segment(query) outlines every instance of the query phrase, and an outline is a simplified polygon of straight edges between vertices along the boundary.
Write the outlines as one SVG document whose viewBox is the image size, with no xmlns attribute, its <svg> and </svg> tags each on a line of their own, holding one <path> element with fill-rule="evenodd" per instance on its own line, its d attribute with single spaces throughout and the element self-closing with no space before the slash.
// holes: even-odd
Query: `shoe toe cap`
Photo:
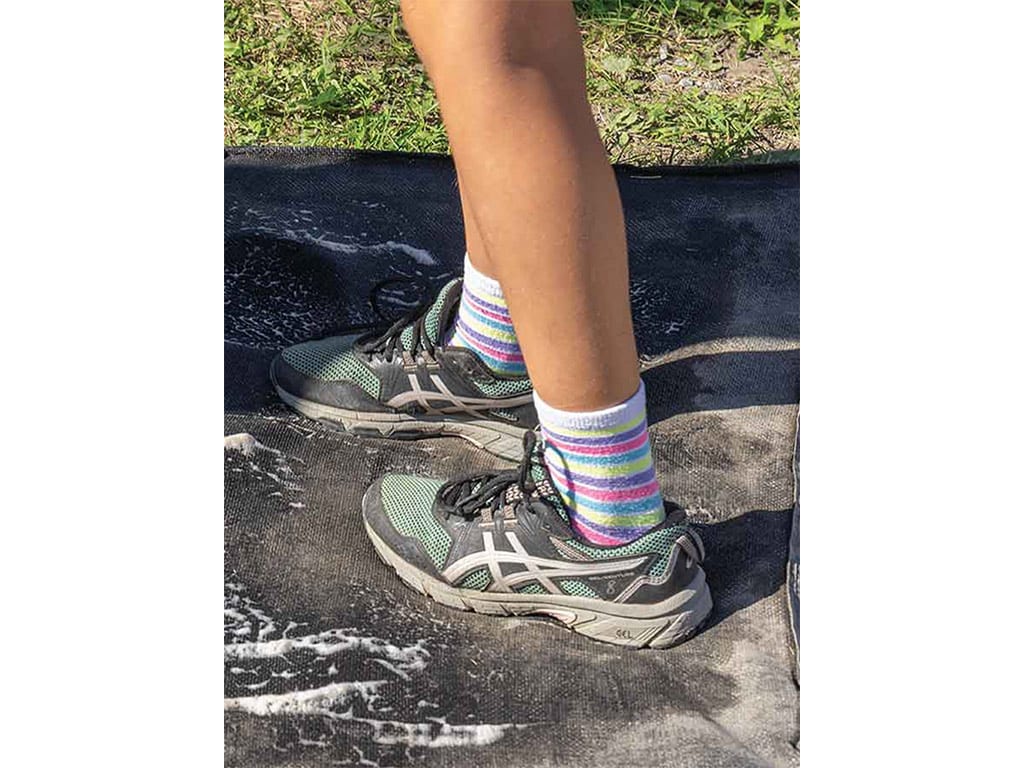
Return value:
<svg viewBox="0 0 1024 768">
<path fill-rule="evenodd" d="M 442 568 L 452 545 L 451 535 L 434 513 L 434 497 L 444 481 L 408 475 L 388 474 L 373 483 L 363 497 L 363 518 L 367 529 L 394 554 L 421 570 L 436 576 Z"/>
<path fill-rule="evenodd" d="M 380 382 L 370 368 L 360 361 L 351 350 L 355 337 L 338 337 L 330 339 L 304 343 L 287 348 L 275 357 L 271 365 L 271 379 L 278 389 L 293 397 L 327 406 L 356 411 L 384 411 L 391 410 L 379 403 Z"/>
</svg>

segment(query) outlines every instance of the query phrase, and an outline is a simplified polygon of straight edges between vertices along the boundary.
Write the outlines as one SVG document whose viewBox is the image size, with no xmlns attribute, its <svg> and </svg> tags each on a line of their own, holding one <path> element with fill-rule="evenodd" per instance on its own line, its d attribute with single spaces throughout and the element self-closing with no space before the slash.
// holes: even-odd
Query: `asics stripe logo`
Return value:
<svg viewBox="0 0 1024 768">
<path fill-rule="evenodd" d="M 430 377 L 438 391 L 423 390 L 415 373 L 409 373 L 408 378 L 411 390 L 400 393 L 389 399 L 386 404 L 393 408 L 399 409 L 411 403 L 416 403 L 429 413 L 444 413 L 467 412 L 484 417 L 480 411 L 496 407 L 514 407 L 532 403 L 532 394 L 528 393 L 511 397 L 498 399 L 454 395 L 436 374 Z"/>
<path fill-rule="evenodd" d="M 450 583 L 456 583 L 471 572 L 485 566 L 491 573 L 492 582 L 487 591 L 511 592 L 518 585 L 536 580 L 550 591 L 557 594 L 561 592 L 550 580 L 554 578 L 573 578 L 631 572 L 645 562 L 646 555 L 626 560 L 591 562 L 568 562 L 532 556 L 528 554 L 514 532 L 504 533 L 513 551 L 498 550 L 495 546 L 493 533 L 486 530 L 483 534 L 484 550 L 466 556 L 449 565 L 441 574 Z M 510 574 L 503 574 L 501 566 L 506 563 L 523 564 L 527 570 Z"/>
</svg>

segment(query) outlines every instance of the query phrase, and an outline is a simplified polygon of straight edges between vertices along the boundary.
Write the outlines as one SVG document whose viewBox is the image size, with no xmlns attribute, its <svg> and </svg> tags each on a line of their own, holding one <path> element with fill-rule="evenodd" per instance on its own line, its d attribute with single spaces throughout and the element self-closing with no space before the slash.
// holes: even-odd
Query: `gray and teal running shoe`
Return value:
<svg viewBox="0 0 1024 768">
<path fill-rule="evenodd" d="M 445 285 L 433 301 L 423 305 L 381 333 L 326 338 L 286 348 L 271 362 L 271 380 L 283 401 L 302 414 L 349 432 L 400 438 L 452 435 L 462 437 L 491 453 L 513 461 L 521 459 L 522 434 L 538 425 L 528 377 L 504 377 L 493 373 L 472 350 L 444 345 L 443 340 L 457 316 L 462 281 L 458 278 Z"/>
<path fill-rule="evenodd" d="M 582 541 L 573 534 L 566 511 L 548 476 L 534 432 L 524 437 L 524 456 L 518 470 L 470 475 L 447 482 L 414 476 L 389 474 L 374 483 L 365 493 L 362 506 L 365 527 L 378 554 L 409 586 L 443 604 L 460 609 L 498 615 L 539 615 L 555 618 L 573 630 L 594 639 L 634 647 L 667 648 L 692 636 L 711 613 L 712 600 L 701 565 L 705 552 L 700 537 L 688 524 L 683 509 L 668 503 L 666 520 L 632 542 L 608 548 Z"/>
</svg>

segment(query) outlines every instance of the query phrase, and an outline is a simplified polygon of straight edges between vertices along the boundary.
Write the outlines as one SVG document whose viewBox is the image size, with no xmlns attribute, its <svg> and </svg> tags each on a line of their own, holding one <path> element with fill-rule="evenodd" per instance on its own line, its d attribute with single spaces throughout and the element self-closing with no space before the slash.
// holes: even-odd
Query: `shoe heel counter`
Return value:
<svg viewBox="0 0 1024 768">
<path fill-rule="evenodd" d="M 657 558 L 651 562 L 647 575 L 641 577 L 627 596 L 628 602 L 649 603 L 658 603 L 687 588 L 702 576 L 701 564 L 704 558 L 703 544 L 698 534 L 690 529 L 685 529 L 675 540 L 669 552 L 667 562 Z M 665 563 L 663 567 L 659 567 L 661 562 Z"/>
<path fill-rule="evenodd" d="M 687 588 L 702 571 L 701 565 L 705 557 L 705 551 L 702 539 L 696 531 L 688 526 L 675 541 L 668 566 L 666 588 L 670 593 Z"/>
</svg>

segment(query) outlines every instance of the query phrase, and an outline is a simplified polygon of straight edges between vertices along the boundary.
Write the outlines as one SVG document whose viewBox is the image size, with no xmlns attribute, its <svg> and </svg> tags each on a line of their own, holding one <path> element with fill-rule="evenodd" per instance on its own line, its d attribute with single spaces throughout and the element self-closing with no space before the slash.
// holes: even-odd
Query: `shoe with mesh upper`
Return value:
<svg viewBox="0 0 1024 768">
<path fill-rule="evenodd" d="M 409 586 L 447 606 L 496 615 L 537 615 L 555 618 L 576 632 L 598 640 L 633 647 L 667 648 L 693 636 L 709 615 L 713 604 L 701 565 L 705 552 L 699 535 L 688 525 L 683 509 L 666 502 L 666 520 L 626 545 L 604 547 L 578 539 L 570 528 L 568 515 L 547 473 L 534 432 L 524 437 L 524 456 L 517 470 L 470 475 L 447 482 L 415 476 L 387 474 L 368 489 L 363 500 L 364 525 L 378 554 Z"/>
<path fill-rule="evenodd" d="M 538 425 L 530 380 L 524 376 L 502 376 L 491 371 L 472 350 L 443 344 L 448 330 L 455 321 L 461 296 L 460 278 L 446 284 L 433 301 L 418 308 L 382 333 L 335 337 L 295 345 L 282 351 L 271 364 L 271 379 L 284 402 L 309 417 L 350 432 L 400 438 L 454 435 L 468 440 L 491 453 L 515 461 L 521 457 L 522 435 Z"/>
</svg>

